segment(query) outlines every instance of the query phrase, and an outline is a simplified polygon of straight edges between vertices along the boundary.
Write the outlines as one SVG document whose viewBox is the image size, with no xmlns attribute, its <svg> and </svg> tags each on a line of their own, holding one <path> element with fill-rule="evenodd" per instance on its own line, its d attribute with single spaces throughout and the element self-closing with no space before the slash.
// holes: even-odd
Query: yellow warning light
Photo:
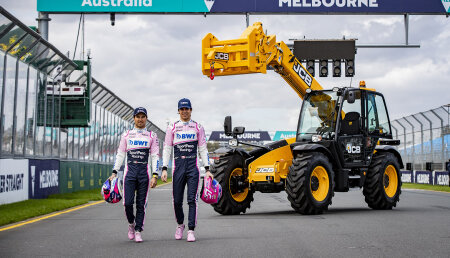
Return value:
<svg viewBox="0 0 450 258">
<path fill-rule="evenodd" d="M 365 81 L 360 81 L 360 85 L 359 83 L 360 87 L 366 87 Z"/>
</svg>

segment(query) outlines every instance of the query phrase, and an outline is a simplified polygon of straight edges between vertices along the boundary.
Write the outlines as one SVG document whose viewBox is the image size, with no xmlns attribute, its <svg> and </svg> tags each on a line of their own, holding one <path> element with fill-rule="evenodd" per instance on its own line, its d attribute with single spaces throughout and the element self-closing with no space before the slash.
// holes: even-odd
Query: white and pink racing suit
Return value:
<svg viewBox="0 0 450 258">
<path fill-rule="evenodd" d="M 145 219 L 145 209 L 147 205 L 148 188 L 152 174 L 150 170 L 150 163 L 152 166 L 152 173 L 158 175 L 159 157 L 159 145 L 156 133 L 142 129 L 138 129 L 134 128 L 133 130 L 128 130 L 122 135 L 113 170 L 118 171 L 125 160 L 125 165 L 123 181 L 124 181 L 123 202 L 127 219 L 130 224 L 135 223 L 135 230 L 142 231 Z M 134 215 L 133 206 L 136 192 L 136 216 Z"/>
<path fill-rule="evenodd" d="M 197 222 L 198 190 L 200 175 L 198 164 L 198 152 L 205 168 L 209 169 L 209 160 L 205 133 L 203 127 L 197 122 L 191 120 L 187 122 L 178 121 L 168 126 L 166 133 L 163 154 L 163 170 L 167 169 L 173 148 L 173 171 L 172 175 L 173 189 L 173 202 L 177 224 L 183 224 L 184 220 L 184 214 L 182 206 L 184 190 L 187 183 L 187 200 L 189 207 L 188 228 L 193 231 Z"/>
</svg>

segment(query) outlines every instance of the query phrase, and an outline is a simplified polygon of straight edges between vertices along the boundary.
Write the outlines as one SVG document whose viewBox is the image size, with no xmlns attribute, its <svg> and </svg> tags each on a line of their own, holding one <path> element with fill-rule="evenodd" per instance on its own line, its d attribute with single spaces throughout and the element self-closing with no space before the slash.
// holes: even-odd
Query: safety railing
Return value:
<svg viewBox="0 0 450 258">
<path fill-rule="evenodd" d="M 448 104 L 434 109 L 404 117 L 392 121 L 393 133 L 394 138 L 399 139 L 402 143 L 398 148 L 404 163 L 407 170 L 446 170 L 446 162 L 449 162 L 450 154 L 450 104 Z"/>
</svg>

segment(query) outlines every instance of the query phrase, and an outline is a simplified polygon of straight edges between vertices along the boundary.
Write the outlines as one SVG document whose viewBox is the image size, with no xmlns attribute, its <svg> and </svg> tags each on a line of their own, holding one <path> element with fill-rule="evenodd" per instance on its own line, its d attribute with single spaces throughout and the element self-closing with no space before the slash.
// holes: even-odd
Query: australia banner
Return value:
<svg viewBox="0 0 450 258">
<path fill-rule="evenodd" d="M 295 138 L 296 136 L 296 131 L 276 131 L 274 136 L 272 140 L 275 141 L 291 138 Z"/>
<path fill-rule="evenodd" d="M 406 13 L 415 14 L 447 14 L 450 10 L 450 0 L 63 0 L 37 0 L 37 10 L 41 12 L 58 13 L 129 13 L 197 13 L 201 14 L 212 13 L 281 13 L 299 13 L 352 14 L 402 14 Z"/>
</svg>

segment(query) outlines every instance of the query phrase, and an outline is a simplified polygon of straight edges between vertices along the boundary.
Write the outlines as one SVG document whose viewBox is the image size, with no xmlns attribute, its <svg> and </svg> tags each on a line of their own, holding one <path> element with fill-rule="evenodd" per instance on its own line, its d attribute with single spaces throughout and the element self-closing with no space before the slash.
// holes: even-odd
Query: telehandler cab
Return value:
<svg viewBox="0 0 450 258">
<path fill-rule="evenodd" d="M 275 43 L 275 36 L 265 36 L 261 23 L 256 23 L 246 30 L 238 40 L 219 41 L 210 33 L 202 40 L 203 50 L 202 70 L 204 74 L 212 78 L 216 76 L 252 73 L 265 73 L 267 64 L 281 75 L 303 100 L 298 123 L 296 138 L 277 141 L 261 146 L 238 142 L 237 136 L 245 131 L 245 127 L 237 127 L 232 130 L 231 117 L 225 117 L 224 127 L 225 133 L 234 138 L 229 142 L 235 145 L 242 144 L 253 145 L 255 149 L 248 152 L 240 148 L 232 148 L 212 165 L 212 172 L 223 188 L 222 199 L 212 207 L 220 214 L 239 214 L 249 209 L 255 191 L 267 193 L 279 192 L 285 190 L 292 207 L 300 214 L 319 214 L 328 209 L 335 192 L 345 192 L 354 187 L 362 187 L 366 202 L 372 209 L 390 209 L 396 206 L 401 192 L 400 170 L 403 166 L 400 154 L 393 146 L 401 143 L 397 140 L 392 140 L 391 126 L 383 95 L 366 87 L 362 81 L 359 88 L 334 88 L 330 90 L 324 90 L 305 69 L 283 42 Z"/>
</svg>

